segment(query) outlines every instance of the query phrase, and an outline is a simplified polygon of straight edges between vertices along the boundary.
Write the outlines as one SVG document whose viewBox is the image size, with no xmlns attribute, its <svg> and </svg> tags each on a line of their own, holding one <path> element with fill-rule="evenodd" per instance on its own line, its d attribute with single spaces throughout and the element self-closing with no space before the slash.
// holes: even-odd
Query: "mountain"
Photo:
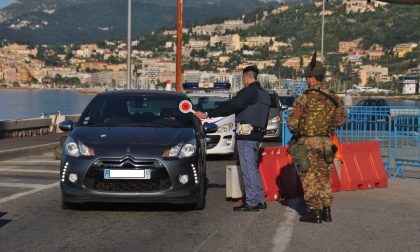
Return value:
<svg viewBox="0 0 420 252">
<path fill-rule="evenodd" d="M 334 14 L 325 16 L 325 51 L 334 52 L 338 51 L 338 42 L 352 40 L 359 38 L 363 39 L 361 46 L 366 49 L 375 44 L 379 44 L 389 50 L 393 48 L 397 43 L 420 42 L 420 31 L 419 27 L 420 13 L 419 8 L 411 6 L 399 5 L 390 4 L 382 8 L 376 8 L 375 12 L 355 13 L 346 13 L 345 5 L 329 2 L 326 7 L 326 10 L 331 10 Z M 265 20 L 252 27 L 243 34 L 245 36 L 253 36 L 257 35 L 266 36 L 274 36 L 280 41 L 291 41 L 293 48 L 297 51 L 302 50 L 301 45 L 305 43 L 311 42 L 315 44 L 314 48 L 320 48 L 321 40 L 321 18 L 320 13 L 323 7 L 316 7 L 312 4 L 306 4 L 293 6 L 281 14 L 268 16 Z"/>
<path fill-rule="evenodd" d="M 34 43 L 63 44 L 96 42 L 101 40 L 126 37 L 127 15 L 127 0 L 21 0 L 16 3 L 0 10 L 0 39 L 6 39 L 10 41 L 26 41 Z M 258 0 L 184 0 L 184 24 L 191 23 L 203 23 L 217 17 L 227 17 L 231 19 L 240 18 L 243 14 L 255 9 L 271 5 L 274 3 L 265 3 Z M 176 22 L 176 0 L 132 0 L 132 26 L 133 38 L 139 37 L 164 26 L 174 29 Z"/>
</svg>

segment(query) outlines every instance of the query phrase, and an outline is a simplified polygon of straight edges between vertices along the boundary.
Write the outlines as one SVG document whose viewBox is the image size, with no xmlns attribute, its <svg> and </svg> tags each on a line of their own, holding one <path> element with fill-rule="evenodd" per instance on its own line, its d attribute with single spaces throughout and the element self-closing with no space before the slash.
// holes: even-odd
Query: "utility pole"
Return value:
<svg viewBox="0 0 420 252">
<path fill-rule="evenodd" d="M 180 93 L 182 92 L 181 88 L 182 76 L 182 38 L 183 34 L 182 30 L 183 10 L 183 0 L 177 0 L 177 39 L 176 60 L 176 92 Z"/>
<path fill-rule="evenodd" d="M 322 23 L 321 40 L 321 62 L 325 63 L 324 62 L 324 35 L 325 19 L 325 0 L 323 0 L 323 4 L 322 19 Z"/>
<path fill-rule="evenodd" d="M 127 35 L 127 87 L 130 91 L 131 87 L 131 0 L 128 0 L 128 16 Z"/>
</svg>

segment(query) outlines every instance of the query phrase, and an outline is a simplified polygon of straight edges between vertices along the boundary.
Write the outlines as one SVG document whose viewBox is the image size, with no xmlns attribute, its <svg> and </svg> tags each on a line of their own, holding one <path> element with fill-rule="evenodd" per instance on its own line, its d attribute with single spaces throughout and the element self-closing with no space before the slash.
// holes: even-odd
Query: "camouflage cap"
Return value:
<svg viewBox="0 0 420 252">
<path fill-rule="evenodd" d="M 316 60 L 316 52 L 315 52 L 310 63 L 307 66 L 304 72 L 304 77 L 308 77 L 313 76 L 325 74 L 326 70 L 323 65 L 322 62 Z"/>
</svg>

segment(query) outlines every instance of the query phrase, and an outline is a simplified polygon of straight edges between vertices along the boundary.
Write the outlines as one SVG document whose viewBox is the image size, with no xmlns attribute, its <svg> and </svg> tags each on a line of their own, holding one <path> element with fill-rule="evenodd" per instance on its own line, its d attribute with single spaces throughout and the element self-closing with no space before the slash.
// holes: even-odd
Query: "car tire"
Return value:
<svg viewBox="0 0 420 252">
<path fill-rule="evenodd" d="M 61 206 L 63 210 L 80 210 L 81 208 L 81 204 L 77 203 L 73 203 L 64 201 L 62 199 L 61 204 Z"/>
<path fill-rule="evenodd" d="M 197 202 L 195 205 L 194 209 L 197 210 L 203 210 L 205 207 L 206 201 L 205 197 L 206 193 L 206 185 L 205 187 L 206 181 L 206 177 L 204 174 L 204 179 L 202 179 L 200 186 L 200 188 L 198 193 Z"/>
</svg>

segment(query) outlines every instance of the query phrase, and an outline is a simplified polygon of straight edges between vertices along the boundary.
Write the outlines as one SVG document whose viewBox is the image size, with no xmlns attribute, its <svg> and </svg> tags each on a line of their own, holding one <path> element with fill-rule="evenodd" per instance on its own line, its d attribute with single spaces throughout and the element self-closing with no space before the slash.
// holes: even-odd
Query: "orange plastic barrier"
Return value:
<svg viewBox="0 0 420 252">
<path fill-rule="evenodd" d="M 341 181 L 341 190 L 347 190 L 366 189 L 387 187 L 388 182 L 388 178 L 381 156 L 379 142 L 375 141 L 370 142 L 346 143 L 341 144 L 342 148 L 342 152 Z"/>
<path fill-rule="evenodd" d="M 341 185 L 339 177 L 335 165 L 334 165 L 332 169 L 332 174 L 330 178 L 331 185 L 332 191 L 333 193 L 342 191 L 341 190 Z"/>
<path fill-rule="evenodd" d="M 266 195 L 266 200 L 269 201 L 277 200 L 281 198 L 286 199 L 294 198 L 303 195 L 300 181 L 296 171 L 290 165 L 290 161 L 288 157 L 288 146 L 284 147 L 273 147 L 265 148 L 260 165 L 260 170 Z"/>
</svg>

